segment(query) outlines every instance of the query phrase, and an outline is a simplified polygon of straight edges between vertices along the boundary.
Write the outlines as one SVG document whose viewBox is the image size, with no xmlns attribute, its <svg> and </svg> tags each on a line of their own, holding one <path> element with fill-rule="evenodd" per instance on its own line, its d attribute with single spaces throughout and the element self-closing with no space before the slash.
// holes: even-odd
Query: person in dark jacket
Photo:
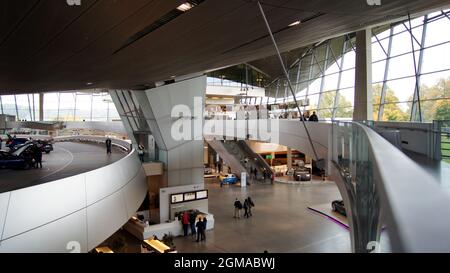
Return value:
<svg viewBox="0 0 450 273">
<path fill-rule="evenodd" d="M 240 211 L 242 208 L 242 203 L 236 198 L 235 202 L 234 203 L 235 211 L 234 218 L 240 218 Z"/>
<path fill-rule="evenodd" d="M 251 210 L 255 205 L 251 198 L 249 196 L 246 200 L 248 205 L 248 213 L 249 217 L 252 216 L 252 210 Z"/>
<path fill-rule="evenodd" d="M 316 122 L 318 122 L 319 121 L 318 116 L 317 117 L 315 110 L 312 115 L 309 117 L 309 121 Z"/>
<path fill-rule="evenodd" d="M 244 218 L 249 218 L 249 212 L 248 214 L 249 208 L 248 200 L 246 199 L 245 198 L 243 206 L 244 210 Z"/>
<path fill-rule="evenodd" d="M 33 157 L 35 164 L 35 168 L 39 168 L 39 166 L 42 170 L 42 153 L 41 148 L 37 145 L 35 145 L 33 151 Z"/>
<path fill-rule="evenodd" d="M 202 220 L 201 238 L 201 241 L 205 241 L 206 239 L 206 234 L 205 234 L 207 227 L 207 220 L 206 215 Z"/>
<path fill-rule="evenodd" d="M 191 229 L 191 235 L 194 236 L 196 235 L 196 225 L 195 227 L 196 219 L 197 215 L 195 211 L 194 211 L 192 212 L 191 212 L 189 220 L 190 225 Z"/>
<path fill-rule="evenodd" d="M 200 217 L 198 222 L 196 223 L 197 231 L 197 238 L 196 242 L 199 242 L 201 238 L 201 235 L 203 231 L 202 232 L 203 227 L 202 218 Z"/>
<path fill-rule="evenodd" d="M 112 145 L 112 140 L 109 138 L 107 138 L 105 142 L 107 150 L 107 154 L 111 154 L 113 152 L 111 151 Z"/>
</svg>

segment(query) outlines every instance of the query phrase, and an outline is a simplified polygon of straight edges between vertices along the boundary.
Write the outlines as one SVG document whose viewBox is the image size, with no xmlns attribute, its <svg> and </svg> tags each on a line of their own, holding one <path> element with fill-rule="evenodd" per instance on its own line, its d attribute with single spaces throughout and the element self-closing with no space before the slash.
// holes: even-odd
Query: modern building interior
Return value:
<svg viewBox="0 0 450 273">
<path fill-rule="evenodd" d="M 244 0 L 93 0 L 25 1 L 3 0 L 0 4 L 0 189 L 0 253 L 387 253 L 450 252 L 450 0 L 344 0 L 340 1 Z"/>
</svg>

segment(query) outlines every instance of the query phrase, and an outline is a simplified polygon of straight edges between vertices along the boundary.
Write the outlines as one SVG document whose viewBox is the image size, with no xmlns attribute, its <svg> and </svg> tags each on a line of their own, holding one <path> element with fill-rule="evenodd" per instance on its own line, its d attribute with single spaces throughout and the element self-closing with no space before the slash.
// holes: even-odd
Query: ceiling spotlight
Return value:
<svg viewBox="0 0 450 273">
<path fill-rule="evenodd" d="M 194 7 L 191 3 L 187 2 L 185 3 L 184 3 L 178 6 L 177 9 L 180 11 L 185 12 L 193 8 Z"/>
<path fill-rule="evenodd" d="M 89 82 L 85 84 L 89 86 L 92 85 L 94 84 L 92 82 Z"/>
<path fill-rule="evenodd" d="M 302 22 L 299 20 L 296 21 L 288 25 L 290 27 L 295 26 L 300 24 Z"/>
</svg>

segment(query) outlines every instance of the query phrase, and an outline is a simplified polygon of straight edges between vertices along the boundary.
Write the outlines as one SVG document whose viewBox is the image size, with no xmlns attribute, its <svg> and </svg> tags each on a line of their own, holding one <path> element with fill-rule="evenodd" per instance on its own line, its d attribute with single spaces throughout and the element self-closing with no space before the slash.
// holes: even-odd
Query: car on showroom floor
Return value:
<svg viewBox="0 0 450 273">
<path fill-rule="evenodd" d="M 237 176 L 234 174 L 221 174 L 219 177 L 221 184 L 236 184 L 238 180 Z"/>
<path fill-rule="evenodd" d="M 338 213 L 344 216 L 346 216 L 346 212 L 345 207 L 343 200 L 336 200 L 332 202 L 332 209 L 333 211 Z"/>
<path fill-rule="evenodd" d="M 312 176 L 311 174 L 311 170 L 312 169 L 304 167 L 306 168 L 299 168 L 295 170 L 293 176 L 296 182 L 297 181 L 310 181 Z"/>
<path fill-rule="evenodd" d="M 11 153 L 3 151 L 0 151 L 0 168 L 3 169 L 28 169 L 30 168 L 32 164 L 31 157 L 26 156 L 26 154 L 19 154 Z"/>
</svg>

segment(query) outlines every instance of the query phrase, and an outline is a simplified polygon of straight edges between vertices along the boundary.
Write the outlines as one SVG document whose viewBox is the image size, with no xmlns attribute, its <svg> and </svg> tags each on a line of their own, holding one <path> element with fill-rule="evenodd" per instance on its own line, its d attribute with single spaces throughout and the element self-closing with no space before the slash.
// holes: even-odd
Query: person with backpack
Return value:
<svg viewBox="0 0 450 273">
<path fill-rule="evenodd" d="M 240 218 L 240 212 L 242 208 L 242 203 L 236 198 L 235 202 L 234 203 L 235 211 L 234 218 Z"/>
</svg>

